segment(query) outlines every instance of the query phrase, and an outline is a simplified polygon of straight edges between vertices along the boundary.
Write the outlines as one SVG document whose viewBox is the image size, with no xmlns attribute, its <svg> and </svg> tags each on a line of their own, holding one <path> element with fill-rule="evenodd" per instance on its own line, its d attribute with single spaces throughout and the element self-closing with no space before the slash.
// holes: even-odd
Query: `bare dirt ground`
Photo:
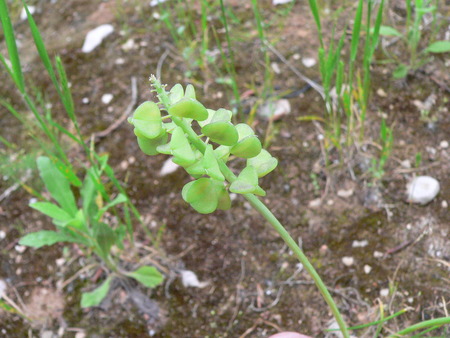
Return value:
<svg viewBox="0 0 450 338">
<path fill-rule="evenodd" d="M 299 116 L 322 115 L 323 105 L 319 95 L 312 90 L 290 99 L 292 112 L 277 122 L 269 150 L 279 161 L 279 167 L 261 182 L 268 195 L 263 199 L 302 247 L 326 283 L 347 321 L 352 325 L 376 320 L 380 301 L 390 314 L 407 307 L 410 311 L 385 325 L 383 336 L 416 322 L 446 315 L 450 298 L 449 191 L 450 156 L 449 139 L 450 117 L 448 113 L 449 79 L 444 56 L 436 56 L 426 66 L 402 80 L 392 80 L 392 65 L 373 64 L 373 91 L 366 124 L 366 142 L 361 148 L 349 151 L 346 166 L 325 168 L 318 136 L 320 132 L 313 123 L 297 121 Z M 37 336 L 49 331 L 67 336 L 112 337 L 266 337 L 281 330 L 292 330 L 319 337 L 332 322 L 332 316 L 310 278 L 270 226 L 238 196 L 230 211 L 200 216 L 182 200 L 180 191 L 190 177 L 180 169 L 164 178 L 157 175 L 167 156 L 149 157 L 140 152 L 130 126 L 124 123 L 97 143 L 97 151 L 110 154 L 110 160 L 152 232 L 164 226 L 159 252 L 144 248 L 136 255 L 162 265 L 166 278 L 165 285 L 153 291 L 140 290 L 157 302 L 160 311 L 156 319 L 130 301 L 124 288 L 116 287 L 104 308 L 84 310 L 79 308 L 80 291 L 96 281 L 95 276 L 80 274 L 61 290 L 60 285 L 89 263 L 76 247 L 59 245 L 35 250 L 17 246 L 18 238 L 31 231 L 52 227 L 50 221 L 28 208 L 30 196 L 23 190 L 16 190 L 0 203 L 0 229 L 5 235 L 0 241 L 0 276 L 15 290 L 8 293 L 18 302 L 21 298 L 32 315 L 29 321 L 0 310 L 0 336 L 11 337 Z M 197 96 L 210 108 L 230 107 L 224 87 L 216 83 L 208 70 L 194 69 L 194 77 L 185 79 L 186 63 L 177 51 L 165 27 L 152 16 L 157 9 L 139 2 L 69 0 L 54 3 L 38 1 L 35 17 L 51 53 L 60 55 L 67 69 L 82 131 L 87 136 L 105 129 L 120 117 L 131 100 L 131 76 L 137 77 L 138 103 L 152 98 L 147 77 L 155 72 L 164 52 L 169 51 L 161 69 L 162 81 L 169 84 L 193 82 L 197 89 Z M 317 66 L 307 69 L 301 62 L 302 57 L 317 57 L 316 30 L 305 1 L 298 1 L 289 16 L 276 15 L 269 2 L 264 2 L 263 12 L 271 22 L 269 37 L 289 62 L 313 79 L 319 79 Z M 244 25 L 235 44 L 236 63 L 241 93 L 261 86 L 264 71 L 251 9 L 248 4 L 233 1 L 228 3 Z M 21 40 L 20 50 L 29 79 L 36 88 L 45 92 L 47 102 L 57 102 L 49 80 L 44 76 L 25 21 L 17 22 L 14 26 Z M 371 158 L 376 154 L 381 113 L 394 128 L 395 145 L 383 179 L 374 187 L 367 171 Z M 429 205 L 419 206 L 406 202 L 405 185 L 415 175 L 431 175 L 440 182 L 441 192 Z M 102 23 L 112 23 L 116 31 L 89 55 L 80 51 L 86 32 Z M 306 86 L 272 53 L 271 60 L 281 69 L 274 79 L 274 86 L 281 91 Z M 15 142 L 32 143 L 4 108 L 0 108 L 3 137 Z M 176 274 L 181 269 L 192 270 L 208 286 L 201 288 L 185 288 Z M 435 102 L 431 109 L 433 120 L 423 121 L 414 100 L 423 101 L 435 94 Z M 21 103 L 10 83 L 2 81 L 0 88 L 11 102 Z M 263 139 L 266 132 L 267 121 L 256 119 L 254 128 Z M 137 226 L 137 242 L 144 246 L 153 245 Z M 62 121 L 67 120 L 57 103 L 51 109 Z M 104 93 L 113 93 L 113 100 L 107 105 L 100 100 Z M 450 333 L 447 327 L 432 334 L 443 336 Z M 415 168 L 415 157 L 420 151 L 423 161 Z M 6 180 L 0 184 L 3 191 L 13 184 Z"/>
</svg>

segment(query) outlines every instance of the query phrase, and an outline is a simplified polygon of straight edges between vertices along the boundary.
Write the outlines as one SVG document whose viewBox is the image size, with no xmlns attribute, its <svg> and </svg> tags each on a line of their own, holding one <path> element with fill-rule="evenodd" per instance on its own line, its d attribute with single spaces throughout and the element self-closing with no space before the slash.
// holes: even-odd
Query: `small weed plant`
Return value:
<svg viewBox="0 0 450 338">
<path fill-rule="evenodd" d="M 424 48 L 419 50 L 420 43 L 422 38 L 422 32 L 424 24 L 424 15 L 430 15 L 436 27 L 438 27 L 438 10 L 439 2 L 428 0 L 406 0 L 406 19 L 404 33 L 391 26 L 380 26 L 380 35 L 400 38 L 405 45 L 409 55 L 409 61 L 405 63 L 401 57 L 393 55 L 384 49 L 390 60 L 398 64 L 393 73 L 393 77 L 398 79 L 406 77 L 408 73 L 416 70 L 428 62 L 430 58 L 430 54 L 437 53 L 445 53 L 450 52 L 450 41 L 432 41 Z"/>
<path fill-rule="evenodd" d="M 18 119 L 32 136 L 46 156 L 39 156 L 36 161 L 39 174 L 53 201 L 45 199 L 41 194 L 33 189 L 27 189 L 38 197 L 39 201 L 29 205 L 51 219 L 57 231 L 43 230 L 25 235 L 19 243 L 26 246 L 37 248 L 58 243 L 77 243 L 88 258 L 95 256 L 99 258 L 108 277 L 97 289 L 82 294 L 81 307 L 98 306 L 107 294 L 114 278 L 133 278 L 147 287 L 154 287 L 163 282 L 163 276 L 156 268 L 149 266 L 142 266 L 132 271 L 126 271 L 120 268 L 120 253 L 125 247 L 126 240 L 133 246 L 133 227 L 130 212 L 140 221 L 141 217 L 109 165 L 107 155 L 99 156 L 92 147 L 88 147 L 81 133 L 75 114 L 75 110 L 65 71 L 60 58 L 56 57 L 56 73 L 39 31 L 33 18 L 25 5 L 31 32 L 42 62 L 48 73 L 70 120 L 77 131 L 73 133 L 53 119 L 49 110 L 43 115 L 33 96 L 29 94 L 17 49 L 16 40 L 5 0 L 0 0 L 0 16 L 10 61 L 0 54 L 0 60 L 22 97 L 27 107 L 33 114 L 35 121 L 28 121 L 4 98 L 0 102 L 14 117 Z M 72 141 L 72 145 L 84 149 L 89 166 L 82 165 L 85 173 L 83 182 L 78 177 L 78 172 L 70 161 L 66 151 L 66 146 L 61 140 L 62 134 Z M 105 215 L 109 211 L 117 220 L 115 227 L 107 223 Z M 110 182 L 117 191 L 114 199 L 108 191 Z M 13 151 L 18 147 L 5 140 Z M 80 207 L 74 196 L 80 196 Z M 116 207 L 120 205 L 123 210 L 122 214 Z M 74 194 L 72 189 L 77 189 L 78 193 Z"/>
</svg>

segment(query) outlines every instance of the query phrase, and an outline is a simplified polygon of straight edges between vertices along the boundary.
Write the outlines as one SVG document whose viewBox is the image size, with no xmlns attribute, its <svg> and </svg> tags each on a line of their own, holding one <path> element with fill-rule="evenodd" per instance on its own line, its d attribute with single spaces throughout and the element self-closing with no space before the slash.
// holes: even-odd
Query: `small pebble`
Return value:
<svg viewBox="0 0 450 338">
<path fill-rule="evenodd" d="M 385 255 L 383 253 L 378 251 L 374 251 L 373 256 L 376 258 L 381 258 Z"/>
<path fill-rule="evenodd" d="M 337 195 L 340 197 L 345 198 L 351 197 L 353 195 L 354 191 L 355 190 L 351 189 L 346 190 L 342 189 L 337 191 Z"/>
<path fill-rule="evenodd" d="M 441 203 L 441 207 L 444 209 L 447 209 L 448 207 L 448 202 L 445 200 L 444 199 Z"/>
<path fill-rule="evenodd" d="M 26 250 L 26 246 L 18 245 L 16 245 L 15 248 L 16 251 L 20 253 L 22 253 Z"/>
<path fill-rule="evenodd" d="M 367 240 L 363 240 L 359 241 L 358 240 L 354 240 L 352 244 L 352 246 L 353 248 L 364 247 L 368 245 L 368 241 Z"/>
<path fill-rule="evenodd" d="M 403 160 L 405 161 L 401 161 L 401 163 L 400 163 L 403 168 L 409 168 L 407 169 L 411 168 L 411 161 L 409 160 Z"/>
<path fill-rule="evenodd" d="M 85 97 L 82 99 L 82 103 L 85 104 L 89 104 L 90 101 L 89 98 Z"/>
<path fill-rule="evenodd" d="M 331 206 L 334 205 L 334 200 L 331 199 L 327 201 L 327 205 Z"/>
<path fill-rule="evenodd" d="M 444 140 L 445 141 L 441 141 L 439 146 L 441 149 L 445 149 L 449 147 L 449 145 L 448 141 Z"/>
<path fill-rule="evenodd" d="M 292 58 L 295 60 L 299 60 L 301 58 L 300 54 L 296 53 L 297 54 L 293 54 Z"/>
<path fill-rule="evenodd" d="M 20 18 L 23 22 L 23 20 L 27 20 L 27 14 L 25 8 L 22 8 L 22 10 L 20 14 Z M 28 11 L 29 9 L 30 14 L 34 14 L 36 11 L 36 7 L 34 6 L 28 6 Z"/>
<path fill-rule="evenodd" d="M 85 53 L 89 53 L 91 52 L 102 43 L 102 41 L 114 31 L 114 27 L 112 25 L 108 24 L 104 24 L 99 26 L 92 30 L 87 33 L 84 43 L 82 47 L 82 52 Z"/>
<path fill-rule="evenodd" d="M 372 267 L 366 264 L 366 266 L 365 264 L 363 268 L 365 273 L 365 274 L 369 274 L 371 272 L 372 268 Z"/>
<path fill-rule="evenodd" d="M 4 239 L 6 236 L 6 232 L 2 230 L 0 232 L 0 240 Z"/>
<path fill-rule="evenodd" d="M 121 47 L 123 51 L 127 52 L 131 50 L 136 48 L 136 44 L 134 40 L 135 39 L 129 38 Z"/>
<path fill-rule="evenodd" d="M 316 198 L 318 199 L 311 200 L 308 204 L 308 206 L 312 208 L 316 208 L 320 206 L 321 206 L 322 202 L 320 198 Z"/>
<path fill-rule="evenodd" d="M 123 65 L 125 63 L 125 59 L 123 58 L 118 58 L 115 60 L 115 64 L 118 65 Z"/>
<path fill-rule="evenodd" d="M 152 7 L 158 6 L 157 5 L 165 2 L 167 0 L 151 0 L 149 5 Z"/>
<path fill-rule="evenodd" d="M 0 280 L 0 299 L 2 299 L 5 292 L 7 288 L 7 285 L 5 281 L 1 279 Z"/>
<path fill-rule="evenodd" d="M 348 267 L 353 265 L 354 263 L 354 258 L 352 257 L 346 256 L 342 258 L 342 261 L 345 266 L 349 266 Z"/>
<path fill-rule="evenodd" d="M 406 300 L 411 304 L 412 304 L 414 300 L 413 297 L 410 297 Z"/>
<path fill-rule="evenodd" d="M 293 1 L 294 0 L 272 0 L 272 4 L 275 6 L 289 3 Z"/>
<path fill-rule="evenodd" d="M 112 100 L 114 96 L 111 94 L 109 93 L 105 93 L 107 94 L 103 94 L 101 99 L 102 103 L 107 104 L 109 104 Z"/>
<path fill-rule="evenodd" d="M 302 59 L 302 62 L 305 67 L 310 68 L 316 65 L 317 62 L 316 61 L 314 58 L 306 57 Z"/>
<path fill-rule="evenodd" d="M 387 95 L 385 91 L 381 88 L 378 88 L 376 93 L 377 93 L 378 96 L 383 97 L 387 97 Z"/>
<path fill-rule="evenodd" d="M 164 163 L 159 173 L 159 176 L 165 176 L 170 174 L 176 171 L 180 166 L 176 164 L 172 161 L 172 158 L 168 158 Z"/>
<path fill-rule="evenodd" d="M 438 181 L 434 178 L 429 176 L 418 176 L 413 179 L 407 186 L 407 198 L 408 202 L 415 203 L 423 205 L 427 204 L 433 200 L 437 195 L 440 189 L 440 185 Z"/>
<path fill-rule="evenodd" d="M 271 62 L 271 67 L 274 72 L 274 73 L 278 74 L 282 73 L 281 72 L 279 65 L 277 63 L 273 62 L 272 64 Z"/>
<path fill-rule="evenodd" d="M 385 297 L 389 296 L 389 289 L 385 288 L 386 289 L 381 289 L 380 291 L 380 295 L 381 297 Z"/>
</svg>

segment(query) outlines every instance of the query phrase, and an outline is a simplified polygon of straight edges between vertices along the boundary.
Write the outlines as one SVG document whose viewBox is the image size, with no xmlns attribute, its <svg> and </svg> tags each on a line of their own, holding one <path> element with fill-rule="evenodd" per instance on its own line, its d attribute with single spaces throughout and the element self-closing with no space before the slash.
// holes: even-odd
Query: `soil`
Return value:
<svg viewBox="0 0 450 338">
<path fill-rule="evenodd" d="M 324 106 L 319 94 L 310 89 L 274 54 L 270 54 L 271 63 L 276 63 L 281 72 L 273 78 L 275 91 L 305 89 L 303 93 L 288 99 L 293 110 L 274 124 L 268 149 L 279 161 L 278 169 L 261 180 L 261 186 L 268 192 L 263 200 L 302 247 L 330 290 L 350 326 L 379 319 L 379 305 L 384 304 L 386 316 L 407 307 L 408 312 L 388 322 L 382 332 L 384 336 L 423 320 L 445 316 L 448 312 L 450 288 L 449 201 L 450 150 L 448 146 L 450 125 L 448 99 L 450 83 L 445 55 L 437 55 L 405 79 L 395 81 L 391 75 L 395 65 L 378 62 L 372 65 L 372 97 L 365 126 L 365 141 L 344 151 L 345 165 L 339 165 L 339 154 L 331 150 L 328 167 L 323 156 L 320 124 L 297 120 L 301 116 L 323 115 Z M 283 330 L 300 332 L 316 337 L 325 337 L 324 329 L 333 325 L 333 318 L 311 279 L 270 225 L 239 196 L 234 200 L 232 210 L 199 215 L 181 199 L 181 188 L 191 179 L 181 168 L 163 178 L 157 173 L 168 158 L 164 155 L 149 157 L 140 152 L 130 126 L 124 123 L 95 144 L 98 152 L 109 154 L 110 162 L 140 212 L 148 229 L 155 234 L 162 228 L 158 250 L 139 225 L 135 229 L 137 249 L 127 252 L 127 261 L 157 263 L 165 275 L 165 285 L 152 290 L 117 283 L 101 308 L 82 310 L 79 305 L 81 291 L 90 290 L 102 276 L 102 271 L 83 271 L 62 287 L 63 283 L 93 261 L 74 245 L 56 245 L 36 250 L 16 245 L 21 236 L 32 231 L 52 228 L 51 222 L 28 207 L 30 196 L 24 189 L 13 190 L 0 204 L 0 230 L 5 236 L 0 239 L 0 278 L 7 282 L 9 297 L 28 311 L 29 319 L 0 309 L 0 337 L 40 336 L 89 337 L 266 337 Z M 211 109 L 230 108 L 231 89 L 215 81 L 216 74 L 213 65 L 200 68 L 185 60 L 162 22 L 153 19 L 159 10 L 146 2 L 69 0 L 52 3 L 37 0 L 35 18 L 51 55 L 60 54 L 67 71 L 82 132 L 87 136 L 105 129 L 120 117 L 131 101 L 131 76 L 137 77 L 139 103 L 154 97 L 149 88 L 148 78 L 162 61 L 162 83 L 193 83 L 202 102 Z M 318 67 L 306 68 L 300 60 L 305 57 L 316 57 L 318 45 L 315 26 L 306 2 L 297 2 L 287 16 L 267 1 L 260 6 L 269 25 L 268 38 L 293 66 L 314 80 L 319 80 Z M 228 1 L 236 17 L 231 23 L 240 93 L 255 93 L 244 101 L 244 110 L 250 110 L 263 86 L 264 64 L 250 3 Z M 29 84 L 45 93 L 44 101 L 53 103 L 52 112 L 58 121 L 70 125 L 41 66 L 26 22 L 18 19 L 19 9 L 15 8 L 13 22 L 21 43 L 20 52 Z M 430 175 L 440 182 L 441 192 L 432 202 L 424 206 L 407 203 L 405 192 L 408 181 L 416 175 Z M 371 159 L 379 155 L 379 128 L 382 115 L 394 130 L 394 147 L 382 180 L 374 180 L 369 171 Z M 1 106 L 2 136 L 28 150 L 33 146 L 22 126 Z M 91 53 L 81 53 L 81 47 L 87 31 L 103 23 L 112 23 L 116 31 Z M 0 91 L 22 113 L 29 116 L 11 82 L 2 80 Z M 191 270 L 208 285 L 202 288 L 184 287 L 179 277 L 180 270 Z M 395 1 L 386 11 L 387 18 L 401 27 L 404 17 Z M 428 119 L 421 117 L 419 105 L 432 95 L 436 96 Z M 264 119 L 255 117 L 254 127 L 262 140 L 269 125 Z M 211 16 L 220 38 L 224 38 L 217 9 Z M 405 57 L 405 47 L 398 41 L 388 51 Z M 2 192 L 14 184 L 8 173 L 3 173 Z M 41 189 L 35 171 L 26 184 Z M 449 327 L 431 332 L 434 336 L 450 336 Z M 104 93 L 113 93 L 113 100 L 107 105 L 100 100 Z M 82 154 L 72 149 L 74 163 L 82 162 Z M 444 21 L 438 36 L 444 37 L 448 22 Z M 190 13 L 198 18 L 200 9 L 193 6 Z M 193 49 L 200 48 L 199 40 L 192 39 Z M 449 13 L 449 6 L 442 4 L 442 13 Z M 386 58 L 380 51 L 376 60 Z M 11 154 L 4 146 L 1 154 Z M 415 165 L 419 152 L 422 160 Z M 6 51 L 2 38 L 1 51 Z M 331 30 L 331 23 L 323 29 Z"/>
</svg>

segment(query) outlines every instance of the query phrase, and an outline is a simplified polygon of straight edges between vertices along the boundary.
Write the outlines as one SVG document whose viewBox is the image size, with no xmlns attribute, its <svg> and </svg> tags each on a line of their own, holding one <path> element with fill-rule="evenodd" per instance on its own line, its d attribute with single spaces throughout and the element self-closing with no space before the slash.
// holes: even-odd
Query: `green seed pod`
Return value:
<svg viewBox="0 0 450 338">
<path fill-rule="evenodd" d="M 257 171 L 258 177 L 262 177 L 266 175 L 276 168 L 278 164 L 278 160 L 276 158 L 272 157 L 270 153 L 264 149 L 262 149 L 260 153 L 257 156 L 250 159 L 247 159 L 247 166 L 251 166 L 255 167 L 256 171 Z"/>
<path fill-rule="evenodd" d="M 261 143 L 255 134 L 252 128 L 246 124 L 240 123 L 242 124 L 235 125 L 239 135 L 239 139 L 238 143 L 233 146 L 230 150 L 231 154 L 243 158 L 251 158 L 257 156 L 260 152 L 262 148 Z"/>
<path fill-rule="evenodd" d="M 150 139 L 158 137 L 161 133 L 162 127 L 162 123 L 161 114 L 159 108 L 155 102 L 148 101 L 141 104 L 135 111 L 132 118 L 128 121 L 133 124 L 135 128 L 139 130 L 140 134 Z"/>
<path fill-rule="evenodd" d="M 201 178 L 193 182 L 189 182 L 183 189 L 182 193 L 183 199 L 191 205 L 196 211 L 200 213 L 205 214 L 211 213 L 217 209 L 219 201 L 220 188 L 223 187 L 223 183 L 214 180 L 209 178 Z"/>
<path fill-rule="evenodd" d="M 223 121 L 217 121 L 219 122 L 214 122 L 207 125 L 202 128 L 201 131 L 205 136 L 209 137 L 212 141 L 221 145 L 232 146 L 236 144 L 238 140 L 238 133 L 236 129 L 232 123 Z"/>
<path fill-rule="evenodd" d="M 171 115 L 183 118 L 191 118 L 198 121 L 205 121 L 208 117 L 208 113 L 205 107 L 198 101 L 194 99 L 188 98 L 184 98 L 179 101 L 171 106 L 168 111 L 170 115 Z"/>
<path fill-rule="evenodd" d="M 158 148 L 162 145 L 167 143 L 168 137 L 167 133 L 166 133 L 163 129 L 161 135 L 157 137 L 152 139 L 146 137 L 136 128 L 135 127 L 134 132 L 137 137 L 137 141 L 140 148 L 146 155 L 155 155 L 159 153 Z"/>
<path fill-rule="evenodd" d="M 184 167 L 192 165 L 196 161 L 196 157 L 183 131 L 180 127 L 176 127 L 173 132 L 170 143 L 170 148 L 174 157 L 173 162 L 180 165 Z"/>
<path fill-rule="evenodd" d="M 230 196 L 224 186 L 221 191 L 219 193 L 219 197 L 217 209 L 223 210 L 227 210 L 231 208 L 231 201 Z"/>
<path fill-rule="evenodd" d="M 208 145 L 205 151 L 204 156 L 202 162 L 202 164 L 206 174 L 212 178 L 219 181 L 223 181 L 226 179 L 225 178 L 221 172 L 215 155 L 213 150 L 212 145 Z"/>
<path fill-rule="evenodd" d="M 184 97 L 187 98 L 196 99 L 195 89 L 193 85 L 192 84 L 188 84 L 186 87 L 185 93 Z"/>
<path fill-rule="evenodd" d="M 251 158 L 257 156 L 260 152 L 262 148 L 261 142 L 260 142 L 256 135 L 252 136 L 249 136 L 240 141 L 235 145 L 231 148 L 230 153 L 238 157 L 245 158 Z"/>
<path fill-rule="evenodd" d="M 175 84 L 171 89 L 168 95 L 169 95 L 169 97 L 171 105 L 175 104 L 176 103 L 181 100 L 184 96 L 184 92 L 183 88 L 181 84 Z"/>
<path fill-rule="evenodd" d="M 242 170 L 238 177 L 230 186 L 230 191 L 235 193 L 244 194 L 253 193 L 264 197 L 265 193 L 258 185 L 258 178 L 256 170 L 253 166 L 248 166 Z"/>
</svg>

